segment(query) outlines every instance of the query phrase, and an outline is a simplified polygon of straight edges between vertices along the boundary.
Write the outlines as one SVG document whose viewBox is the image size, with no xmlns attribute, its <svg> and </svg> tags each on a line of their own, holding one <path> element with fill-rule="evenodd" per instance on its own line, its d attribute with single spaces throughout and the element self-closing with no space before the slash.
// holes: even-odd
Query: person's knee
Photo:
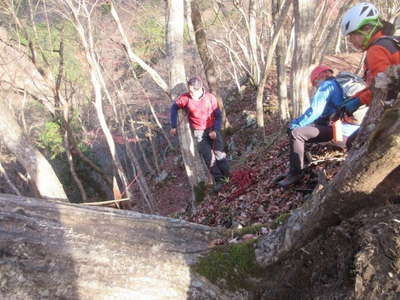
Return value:
<svg viewBox="0 0 400 300">
<path fill-rule="evenodd" d="M 290 134 L 289 137 L 293 139 L 299 139 L 302 135 L 302 127 L 297 127 L 299 128 L 292 129 Z"/>
</svg>

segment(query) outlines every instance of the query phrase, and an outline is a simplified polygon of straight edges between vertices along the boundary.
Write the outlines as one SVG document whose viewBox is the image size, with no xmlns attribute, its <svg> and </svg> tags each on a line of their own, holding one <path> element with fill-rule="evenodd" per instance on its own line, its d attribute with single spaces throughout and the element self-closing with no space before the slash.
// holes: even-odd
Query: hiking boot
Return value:
<svg viewBox="0 0 400 300">
<path fill-rule="evenodd" d="M 216 193 L 220 192 L 224 186 L 224 183 L 222 182 L 218 182 L 216 183 L 215 183 L 213 188 L 213 192 Z"/>
<path fill-rule="evenodd" d="M 302 177 L 302 175 L 300 174 L 289 174 L 286 178 L 276 183 L 280 186 L 283 187 L 287 187 L 300 181 Z"/>
<path fill-rule="evenodd" d="M 286 173 L 284 174 L 279 175 L 272 180 L 273 183 L 276 184 L 280 181 L 281 181 L 287 177 L 289 175 Z"/>
</svg>

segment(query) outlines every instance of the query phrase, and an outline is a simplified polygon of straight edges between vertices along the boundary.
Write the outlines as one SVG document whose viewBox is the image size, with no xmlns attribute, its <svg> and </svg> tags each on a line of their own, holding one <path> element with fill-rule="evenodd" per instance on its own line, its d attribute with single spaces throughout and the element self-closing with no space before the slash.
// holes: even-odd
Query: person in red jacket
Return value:
<svg viewBox="0 0 400 300">
<path fill-rule="evenodd" d="M 366 2 L 362 2 L 352 7 L 344 14 L 342 22 L 342 32 L 349 40 L 355 48 L 366 52 L 366 56 L 364 64 L 364 79 L 369 86 L 377 74 L 385 71 L 390 66 L 400 64 L 400 51 L 394 40 L 388 36 L 392 35 L 394 30 L 393 25 L 382 20 L 379 16 L 379 12 L 373 4 Z M 344 110 L 350 115 L 363 104 L 370 105 L 372 98 L 372 91 L 368 86 L 365 90 L 361 91 L 352 99 L 343 105 Z"/>
<path fill-rule="evenodd" d="M 382 20 L 379 16 L 379 12 L 373 4 L 366 2 L 362 2 L 349 9 L 344 15 L 342 21 L 342 32 L 349 40 L 355 48 L 366 52 L 366 57 L 364 63 L 364 79 L 369 87 L 379 72 L 384 72 L 389 66 L 400 64 L 400 53 L 398 45 L 392 36 L 394 31 L 394 25 Z M 365 104 L 369 106 L 373 97 L 371 89 L 368 87 L 355 95 L 355 97 L 345 102 L 342 108 L 348 115 L 352 115 L 361 105 Z M 347 148 L 350 149 L 352 144 L 358 133 L 356 130 L 348 139 L 346 143 Z"/>
<path fill-rule="evenodd" d="M 215 96 L 205 90 L 202 80 L 198 77 L 193 77 L 187 83 L 189 92 L 183 94 L 179 96 L 171 107 L 170 113 L 171 127 L 171 134 L 176 136 L 177 116 L 178 109 L 186 109 L 188 113 L 189 123 L 193 132 L 195 140 L 197 141 L 199 153 L 200 153 L 214 178 L 215 184 L 214 191 L 218 192 L 229 177 L 229 167 L 226 154 L 224 151 L 224 145 L 221 133 L 222 115 Z"/>
</svg>

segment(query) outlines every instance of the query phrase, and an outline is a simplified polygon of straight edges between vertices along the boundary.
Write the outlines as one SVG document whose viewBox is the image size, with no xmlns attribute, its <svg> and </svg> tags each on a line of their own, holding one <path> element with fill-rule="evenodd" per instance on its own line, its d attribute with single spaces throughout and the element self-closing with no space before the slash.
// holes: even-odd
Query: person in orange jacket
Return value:
<svg viewBox="0 0 400 300">
<path fill-rule="evenodd" d="M 366 2 L 362 2 L 352 7 L 344 14 L 341 25 L 343 34 L 348 37 L 349 40 L 355 48 L 366 52 L 366 56 L 364 66 L 364 79 L 369 86 L 377 74 L 385 71 L 390 66 L 400 64 L 400 50 L 394 40 L 387 37 L 393 34 L 393 25 L 382 20 L 379 16 L 379 12 L 373 4 Z M 370 105 L 372 98 L 372 90 L 368 87 L 361 91 L 343 105 L 344 110 L 350 115 L 363 104 Z"/>
</svg>

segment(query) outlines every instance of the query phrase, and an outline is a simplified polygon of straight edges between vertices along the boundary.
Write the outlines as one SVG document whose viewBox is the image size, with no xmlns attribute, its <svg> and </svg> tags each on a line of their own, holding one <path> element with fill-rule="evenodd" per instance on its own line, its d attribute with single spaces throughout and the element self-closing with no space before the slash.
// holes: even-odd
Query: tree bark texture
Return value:
<svg viewBox="0 0 400 300">
<path fill-rule="evenodd" d="M 396 176 L 394 171 L 400 164 L 400 102 L 398 98 L 391 108 L 384 110 L 383 100 L 386 96 L 386 90 L 375 90 L 371 107 L 364 121 L 358 140 L 359 144 L 363 141 L 362 145 L 354 149 L 343 164 L 339 172 L 328 186 L 315 190 L 311 198 L 300 208 L 292 212 L 286 224 L 264 237 L 258 242 L 256 254 L 259 263 L 266 266 L 281 260 L 289 253 L 295 249 L 299 249 L 329 227 L 352 215 L 361 209 L 373 205 L 385 204 L 373 192 L 384 179 L 389 176 Z M 390 81 L 396 83 L 398 88 L 400 68 L 387 70 L 390 74 Z M 377 127 L 372 122 L 379 120 Z"/>
<path fill-rule="evenodd" d="M 182 299 L 233 299 L 233 293 L 223 291 L 191 270 L 191 266 L 197 262 L 200 256 L 208 251 L 210 241 L 222 237 L 216 229 L 168 218 L 146 215 L 130 211 L 82 206 L 51 201 L 41 201 L 36 199 L 0 194 L 0 297 L 4 299 Z"/>
<path fill-rule="evenodd" d="M 231 127 L 226 116 L 226 111 L 224 105 L 223 100 L 220 94 L 219 89 L 215 67 L 214 61 L 210 54 L 208 49 L 207 38 L 202 19 L 199 6 L 196 1 L 191 1 L 191 10 L 192 14 L 191 16 L 192 22 L 195 32 L 195 38 L 197 47 L 203 66 L 208 84 L 211 92 L 217 97 L 218 105 L 222 113 L 223 121 L 223 128 Z"/>
<path fill-rule="evenodd" d="M 57 199 L 65 201 L 68 201 L 63 187 L 49 162 L 30 141 L 28 137 L 24 133 L 15 119 L 5 100 L 1 98 L 0 103 L 2 107 L 2 111 L 0 115 L 0 137 L 6 146 L 16 157 L 18 161 L 25 169 L 33 181 L 41 197 L 51 199 Z"/>
<path fill-rule="evenodd" d="M 287 47 L 285 43 L 285 38 L 281 35 L 277 46 L 277 50 L 276 63 L 277 73 L 278 89 L 279 113 L 281 121 L 285 124 L 290 121 L 290 113 L 288 97 L 288 90 L 287 71 L 285 63 L 285 58 L 283 53 L 286 53 Z"/>
<path fill-rule="evenodd" d="M 186 79 L 184 63 L 183 38 L 184 22 L 184 0 L 168 0 L 167 45 L 167 51 L 170 63 L 170 72 L 169 81 L 171 98 L 174 100 L 182 93 L 186 91 Z M 180 145 L 185 167 L 193 192 L 192 207 L 195 205 L 195 190 L 201 182 L 207 183 L 208 173 L 195 145 L 192 135 L 187 115 L 183 110 L 179 110 L 178 115 L 178 129 Z"/>
<path fill-rule="evenodd" d="M 248 31 L 249 33 L 248 40 L 249 38 L 250 54 L 250 58 L 251 56 L 250 62 L 251 74 L 253 74 L 255 82 L 257 86 L 260 84 L 261 75 L 260 66 L 258 60 L 258 47 L 257 24 L 257 7 L 258 1 L 254 0 L 249 0 L 249 8 L 248 19 L 249 27 Z"/>
<path fill-rule="evenodd" d="M 185 18 L 188 29 L 188 33 L 190 40 L 190 44 L 194 46 L 196 44 L 195 31 L 192 20 L 192 0 L 184 0 L 185 10 Z"/>
<path fill-rule="evenodd" d="M 337 36 L 337 34 L 342 30 L 337 29 L 340 28 L 339 23 L 344 13 L 349 7 L 353 0 L 346 0 L 341 6 L 334 21 L 330 26 L 327 33 L 324 32 L 324 38 L 321 38 L 322 41 L 317 44 L 321 47 L 316 47 L 314 53 L 312 60 L 313 62 L 317 62 L 318 64 L 322 63 L 323 59 L 325 55 L 328 51 L 329 47 L 331 47 L 333 42 Z M 326 22 L 323 17 L 321 23 Z M 336 7 L 331 8 L 336 11 Z"/>
<path fill-rule="evenodd" d="M 274 34 L 267 52 L 265 60 L 265 64 L 261 76 L 261 80 L 257 90 L 256 105 L 256 112 L 257 124 L 259 128 L 264 128 L 264 115 L 263 104 L 265 85 L 269 74 L 268 71 L 271 66 L 275 51 L 279 38 L 286 16 L 293 1 L 291 0 L 285 0 L 282 4 L 281 8 L 276 18 L 275 23 Z"/>
<path fill-rule="evenodd" d="M 286 42 L 287 38 L 282 33 L 279 37 L 278 42 L 276 48 L 276 64 L 278 87 L 278 92 L 277 90 L 279 105 L 279 112 L 281 121 L 284 123 L 288 122 L 290 119 L 290 114 L 288 98 L 287 74 L 286 70 L 285 57 L 284 53 L 288 53 L 288 42 Z M 275 0 L 272 5 L 274 10 L 273 15 L 277 15 L 279 13 L 279 9 L 282 2 L 282 0 Z M 275 24 L 279 20 L 275 20 Z"/>
<path fill-rule="evenodd" d="M 309 105 L 309 97 L 308 93 L 309 79 L 309 71 L 312 60 L 310 48 L 313 36 L 312 28 L 314 17 L 314 13 L 319 1 L 315 0 L 294 0 L 295 26 L 295 45 L 293 53 L 292 68 L 292 84 L 293 98 L 292 96 L 293 108 L 293 114 L 295 117 L 304 112 Z"/>
</svg>

